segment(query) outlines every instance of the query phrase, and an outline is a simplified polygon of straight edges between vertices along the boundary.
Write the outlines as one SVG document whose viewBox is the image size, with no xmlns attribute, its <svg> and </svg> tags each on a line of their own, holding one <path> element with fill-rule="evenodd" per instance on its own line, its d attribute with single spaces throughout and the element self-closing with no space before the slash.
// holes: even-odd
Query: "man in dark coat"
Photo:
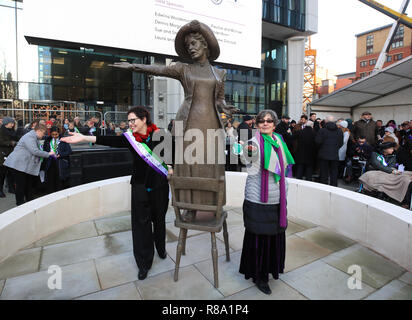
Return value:
<svg viewBox="0 0 412 320">
<path fill-rule="evenodd" d="M 283 139 L 287 145 L 288 149 L 291 150 L 292 150 L 292 141 L 291 130 L 289 127 L 289 125 L 290 117 L 289 117 L 285 115 L 283 117 L 282 115 L 281 122 L 276 126 L 275 131 L 275 132 L 280 134 L 281 136 L 282 134 Z"/>
<path fill-rule="evenodd" d="M 370 112 L 366 111 L 362 113 L 361 119 L 357 121 L 354 123 L 353 132 L 354 139 L 356 140 L 361 136 L 365 136 L 367 141 L 371 146 L 375 147 L 377 143 L 378 129 L 376 123 L 372 118 L 372 116 Z"/>
<path fill-rule="evenodd" d="M 17 136 L 14 130 L 13 131 L 14 122 L 13 118 L 5 117 L 3 120 L 3 124 L 0 129 L 0 198 L 6 197 L 3 191 L 3 187 L 6 176 L 8 174 L 9 191 L 14 192 L 14 188 L 13 181 L 14 181 L 8 173 L 7 167 L 3 166 L 5 159 L 13 150 L 17 140 Z"/>
<path fill-rule="evenodd" d="M 325 127 L 320 129 L 316 136 L 315 141 L 319 148 L 318 153 L 320 173 L 320 182 L 328 185 L 328 181 L 330 177 L 330 185 L 337 186 L 338 172 L 338 164 L 339 158 L 338 151 L 343 144 L 343 134 L 334 121 L 334 116 L 328 116 L 325 120 Z"/>
<path fill-rule="evenodd" d="M 317 120 L 317 114 L 315 113 L 310 113 L 310 121 L 314 122 L 313 129 L 315 132 L 316 133 L 320 130 L 320 126 L 318 121 Z"/>
<path fill-rule="evenodd" d="M 307 181 L 312 181 L 314 158 L 316 150 L 315 140 L 316 134 L 313 128 L 313 122 L 308 120 L 304 129 L 297 131 L 295 135 L 297 142 L 297 151 L 294 159 L 297 166 L 296 179 L 303 179 L 304 175 Z"/>
</svg>

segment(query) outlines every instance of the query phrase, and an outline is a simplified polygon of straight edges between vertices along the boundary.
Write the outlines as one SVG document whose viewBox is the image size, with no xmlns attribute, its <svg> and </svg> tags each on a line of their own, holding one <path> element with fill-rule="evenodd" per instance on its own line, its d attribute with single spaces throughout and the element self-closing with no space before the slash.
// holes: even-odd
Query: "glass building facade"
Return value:
<svg viewBox="0 0 412 320">
<path fill-rule="evenodd" d="M 261 70 L 243 71 L 231 69 L 227 69 L 227 79 L 225 87 L 225 98 L 227 103 L 233 105 L 239 109 L 241 113 L 255 114 L 262 110 L 267 109 L 275 110 L 278 114 L 282 114 L 287 103 L 287 84 L 286 80 L 287 72 L 287 47 L 284 43 L 270 39 L 262 38 L 262 52 L 261 56 L 262 62 L 262 66 Z"/>
<path fill-rule="evenodd" d="M 278 24 L 301 31 L 305 31 L 305 8 L 306 0 L 262 0 L 262 19 L 265 21 Z"/>
<path fill-rule="evenodd" d="M 84 110 L 98 110 L 102 112 L 113 110 L 123 111 L 132 105 L 148 105 L 151 101 L 150 96 L 151 92 L 150 83 L 146 75 L 116 69 L 109 66 L 112 62 L 125 61 L 136 63 L 153 63 L 156 58 L 144 55 L 124 56 L 95 52 L 91 49 L 73 50 L 59 48 L 29 45 L 24 37 L 20 24 L 24 1 L 0 0 L 0 99 L 19 99 L 65 101 L 72 101 L 84 106 Z M 264 109 L 269 108 L 275 110 L 280 114 L 284 113 L 287 103 L 287 45 L 283 42 L 262 38 L 262 49 L 261 54 L 262 68 L 258 70 L 245 71 L 234 69 L 227 69 L 227 80 L 225 90 L 227 103 L 236 106 L 242 114 L 255 114 Z M 263 0 L 262 20 L 298 30 L 305 30 L 305 0 Z"/>
</svg>

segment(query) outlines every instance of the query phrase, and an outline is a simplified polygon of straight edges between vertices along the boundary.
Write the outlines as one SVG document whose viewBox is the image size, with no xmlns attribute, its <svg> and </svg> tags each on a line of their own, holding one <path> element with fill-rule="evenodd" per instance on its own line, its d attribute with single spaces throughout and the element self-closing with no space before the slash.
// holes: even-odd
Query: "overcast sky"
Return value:
<svg viewBox="0 0 412 320">
<path fill-rule="evenodd" d="M 332 70 L 339 74 L 353 72 L 356 70 L 356 39 L 355 35 L 378 27 L 393 23 L 394 20 L 357 0 L 318 0 L 319 5 L 318 14 L 318 34 L 312 36 L 312 49 L 317 49 L 317 64 L 321 66 Z M 404 0 L 376 0 L 389 8 L 399 11 Z M 408 16 L 412 16 L 412 2 L 406 12 Z"/>
</svg>

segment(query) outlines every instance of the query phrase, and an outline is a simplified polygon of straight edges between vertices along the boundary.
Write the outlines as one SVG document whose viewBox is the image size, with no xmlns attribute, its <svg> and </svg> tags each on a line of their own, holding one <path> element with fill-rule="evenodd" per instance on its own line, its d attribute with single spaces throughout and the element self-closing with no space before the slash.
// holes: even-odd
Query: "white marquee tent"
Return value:
<svg viewBox="0 0 412 320">
<path fill-rule="evenodd" d="M 367 111 L 371 112 L 375 120 L 380 119 L 385 122 L 389 120 L 393 119 L 398 123 L 412 119 L 412 55 L 383 69 L 365 78 L 359 80 L 328 95 L 314 101 L 308 106 L 308 112 L 316 112 L 318 116 L 322 118 L 330 113 L 336 117 L 358 119 L 363 111 Z"/>
</svg>

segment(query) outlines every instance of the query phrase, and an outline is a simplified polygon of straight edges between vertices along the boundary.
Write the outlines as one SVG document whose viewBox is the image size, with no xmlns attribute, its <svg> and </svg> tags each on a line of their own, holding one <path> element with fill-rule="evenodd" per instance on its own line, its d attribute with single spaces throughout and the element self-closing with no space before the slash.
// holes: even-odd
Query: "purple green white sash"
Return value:
<svg viewBox="0 0 412 320">
<path fill-rule="evenodd" d="M 126 130 L 123 134 L 134 149 L 141 158 L 152 168 L 159 173 L 165 176 L 169 175 L 168 174 L 168 170 L 167 166 L 156 154 L 152 152 L 148 146 L 144 143 L 137 142 L 130 130 Z"/>
</svg>

